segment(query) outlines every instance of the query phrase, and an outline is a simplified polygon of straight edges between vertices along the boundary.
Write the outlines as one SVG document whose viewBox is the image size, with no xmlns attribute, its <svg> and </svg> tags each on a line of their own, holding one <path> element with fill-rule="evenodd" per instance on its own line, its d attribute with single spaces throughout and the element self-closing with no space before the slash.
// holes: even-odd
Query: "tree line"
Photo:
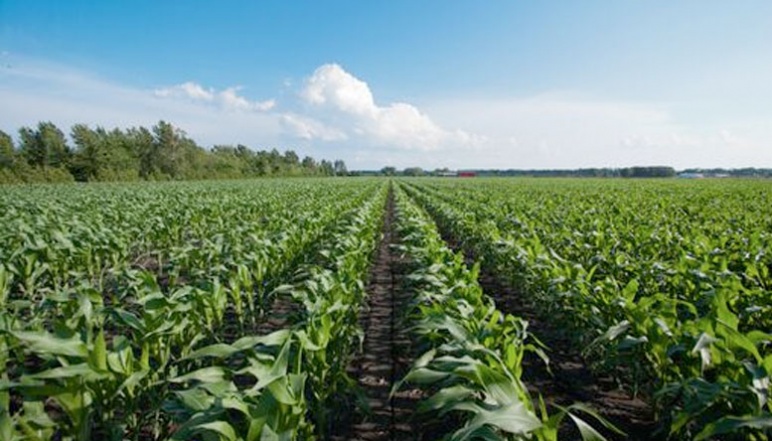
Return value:
<svg viewBox="0 0 772 441">
<path fill-rule="evenodd" d="M 699 175 L 706 177 L 730 177 L 753 178 L 772 178 L 772 169 L 766 168 L 740 168 L 736 169 L 716 168 L 709 169 L 699 168 L 689 168 L 678 171 L 668 166 L 638 166 L 636 167 L 612 168 L 596 168 L 543 170 L 473 170 L 480 176 L 522 176 L 545 177 L 593 177 L 622 178 L 668 178 L 686 174 Z"/>
<path fill-rule="evenodd" d="M 292 149 L 281 153 L 276 150 L 253 150 L 243 145 L 219 145 L 206 149 L 198 145 L 180 129 L 165 121 L 159 121 L 155 126 L 108 130 L 102 127 L 91 128 L 83 123 L 71 127 L 69 141 L 63 131 L 51 122 L 41 122 L 35 127 L 22 127 L 18 132 L 18 143 L 6 132 L 0 131 L 0 183 L 13 183 L 87 181 L 177 180 L 198 179 L 228 179 L 269 176 L 332 176 L 348 174 L 344 161 L 317 160 L 308 156 L 301 159 Z"/>
<path fill-rule="evenodd" d="M 712 168 L 708 169 L 704 168 L 692 168 L 683 170 L 683 173 L 698 174 L 707 177 L 732 177 L 755 178 L 772 178 L 772 169 L 768 168 L 759 168 L 747 167 L 745 168 L 730 169 L 720 168 Z"/>
<path fill-rule="evenodd" d="M 462 171 L 473 173 L 477 176 L 510 176 L 533 177 L 614 177 L 637 178 L 653 178 L 672 177 L 676 176 L 676 171 L 672 167 L 664 166 L 644 166 L 640 167 L 612 168 L 559 169 L 509 169 L 505 170 L 493 169 L 466 169 Z M 408 167 L 401 171 L 392 166 L 382 167 L 379 172 L 370 173 L 387 176 L 443 176 L 452 172 L 447 168 L 438 168 L 432 171 L 423 169 L 419 167 Z"/>
</svg>

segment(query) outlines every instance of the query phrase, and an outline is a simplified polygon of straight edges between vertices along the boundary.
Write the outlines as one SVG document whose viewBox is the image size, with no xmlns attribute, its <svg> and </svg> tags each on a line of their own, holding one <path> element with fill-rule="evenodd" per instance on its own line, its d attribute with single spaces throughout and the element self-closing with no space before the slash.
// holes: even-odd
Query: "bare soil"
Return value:
<svg viewBox="0 0 772 441">
<path fill-rule="evenodd" d="M 362 353 L 356 357 L 351 366 L 351 373 L 357 380 L 364 393 L 369 410 L 358 410 L 350 419 L 350 425 L 341 429 L 335 439 L 370 441 L 395 440 L 424 440 L 420 427 L 413 420 L 414 409 L 423 395 L 420 390 L 405 387 L 390 396 L 394 384 L 407 373 L 414 358 L 408 331 L 402 319 L 409 300 L 409 293 L 402 288 L 405 271 L 405 263 L 394 248 L 397 239 L 393 226 L 395 212 L 393 194 L 390 190 L 388 198 L 382 238 L 378 248 L 375 261 L 371 268 L 367 291 L 368 295 L 367 304 L 360 313 L 360 323 L 365 333 Z"/>
<path fill-rule="evenodd" d="M 528 321 L 528 331 L 548 347 L 547 354 L 550 361 L 549 369 L 536 354 L 527 354 L 523 362 L 523 380 L 534 398 L 541 395 L 549 408 L 555 409 L 555 405 L 565 406 L 580 402 L 590 406 L 625 434 L 621 436 L 602 427 L 590 417 L 584 419 L 610 440 L 634 440 L 641 441 L 655 439 L 653 433 L 656 427 L 650 407 L 642 400 L 619 388 L 612 379 L 595 376 L 581 355 L 581 350 L 567 336 L 561 324 L 542 317 L 537 313 L 536 307 L 492 269 L 483 263 L 480 270 L 479 282 L 485 293 L 494 299 L 498 309 Z M 460 242 L 443 232 L 444 240 L 457 252 L 463 252 L 468 265 L 473 265 L 476 259 L 472 251 L 461 246 Z M 565 419 L 558 439 L 580 439 L 579 432 Z"/>
<path fill-rule="evenodd" d="M 271 304 L 262 317 L 255 332 L 256 335 L 266 335 L 276 331 L 289 328 L 296 320 L 296 316 L 300 314 L 300 306 L 296 304 L 290 296 L 285 294 L 275 296 L 272 300 Z"/>
<path fill-rule="evenodd" d="M 489 272 L 481 270 L 480 284 L 485 292 L 493 297 L 499 309 L 527 320 L 529 332 L 547 346 L 551 373 L 541 359 L 531 353 L 525 357 L 523 378 L 534 398 L 540 393 L 549 406 L 560 405 L 565 406 L 579 402 L 586 403 L 627 435 L 622 436 L 603 430 L 599 430 L 610 439 L 619 440 L 650 440 L 655 427 L 650 408 L 643 400 L 632 396 L 626 391 L 620 389 L 611 378 L 598 377 L 592 373 L 577 347 L 570 341 L 558 323 L 540 318 L 535 312 L 533 305 L 525 301 L 521 295 Z M 560 434 L 560 439 L 577 439 L 574 426 L 566 423 Z M 600 429 L 599 424 L 595 424 L 592 418 L 588 416 L 587 421 L 596 428 Z"/>
</svg>

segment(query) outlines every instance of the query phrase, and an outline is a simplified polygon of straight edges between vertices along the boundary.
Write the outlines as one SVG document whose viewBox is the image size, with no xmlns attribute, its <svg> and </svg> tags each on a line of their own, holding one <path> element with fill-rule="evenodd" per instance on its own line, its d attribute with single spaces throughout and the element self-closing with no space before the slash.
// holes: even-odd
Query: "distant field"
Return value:
<svg viewBox="0 0 772 441">
<path fill-rule="evenodd" d="M 713 180 L 350 178 L 78 185 L 6 186 L 0 195 L 0 439 L 202 439 L 480 439 L 590 439 L 595 430 L 609 439 L 750 439 L 769 439 L 771 417 L 772 329 L 772 182 L 746 180 Z M 603 425 L 607 421 L 626 433 L 621 435 Z"/>
</svg>

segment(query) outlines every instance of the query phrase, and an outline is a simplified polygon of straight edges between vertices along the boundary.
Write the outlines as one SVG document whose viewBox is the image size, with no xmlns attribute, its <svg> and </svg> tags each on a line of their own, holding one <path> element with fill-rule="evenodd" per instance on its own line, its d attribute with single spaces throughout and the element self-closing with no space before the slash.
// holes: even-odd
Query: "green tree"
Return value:
<svg viewBox="0 0 772 441">
<path fill-rule="evenodd" d="M 75 145 L 75 150 L 73 156 L 71 171 L 76 180 L 83 181 L 94 180 L 98 175 L 102 162 L 100 147 L 101 141 L 97 132 L 91 129 L 84 124 L 75 124 L 71 130 L 71 137 Z"/>
<path fill-rule="evenodd" d="M 45 145 L 48 152 L 48 166 L 58 168 L 66 168 L 69 164 L 71 156 L 71 150 L 67 144 L 65 136 L 63 132 L 51 122 L 46 122 L 39 124 L 38 129 L 40 136 L 41 142 Z"/>
<path fill-rule="evenodd" d="M 157 173 L 159 156 L 157 152 L 157 145 L 154 141 L 153 134 L 145 127 L 133 128 L 128 130 L 126 135 L 129 148 L 137 159 L 139 164 L 139 176 L 143 179 L 148 179 Z"/>
<path fill-rule="evenodd" d="M 287 150 L 284 154 L 283 159 L 283 163 L 284 167 L 283 174 L 292 176 L 293 175 L 299 175 L 303 173 L 301 168 L 300 159 L 296 153 L 292 150 Z"/>
<path fill-rule="evenodd" d="M 294 166 L 298 165 L 300 162 L 298 155 L 292 150 L 287 150 L 284 154 L 284 160 L 287 165 Z"/>
<path fill-rule="evenodd" d="M 45 166 L 47 155 L 44 146 L 40 143 L 36 132 L 34 129 L 27 127 L 23 127 L 19 129 L 20 145 L 20 151 L 22 156 L 26 161 L 30 165 L 41 167 Z"/>
<path fill-rule="evenodd" d="M 266 176 L 269 172 L 270 168 L 269 163 L 268 153 L 262 150 L 261 151 L 257 151 L 253 157 L 251 164 L 251 169 L 255 176 Z"/>
<path fill-rule="evenodd" d="M 334 175 L 339 176 L 344 176 L 348 174 L 346 166 L 344 161 L 339 159 L 334 161 L 334 166 L 333 164 L 334 171 Z"/>
<path fill-rule="evenodd" d="M 306 174 L 317 174 L 318 170 L 318 166 L 314 158 L 309 156 L 305 156 L 301 162 L 301 166 Z"/>
<path fill-rule="evenodd" d="M 71 151 L 67 145 L 64 133 L 60 130 L 51 122 L 40 122 L 36 130 L 26 127 L 24 127 L 19 130 L 21 141 L 20 149 L 22 155 L 30 165 L 41 168 L 51 167 L 58 168 L 66 168 L 69 164 Z"/>
<path fill-rule="evenodd" d="M 157 125 L 153 127 L 154 141 L 154 151 L 159 167 L 161 173 L 175 179 L 179 176 L 181 151 L 181 135 L 178 130 L 172 125 L 162 120 Z"/>
<path fill-rule="evenodd" d="M 201 179 L 209 177 L 207 167 L 207 152 L 193 141 L 185 136 L 183 131 L 179 130 L 178 135 L 180 136 L 179 143 L 179 150 L 176 162 L 177 166 L 177 172 L 176 179 Z M 239 166 L 239 174 L 243 167 Z M 240 165 L 243 162 L 239 160 Z"/>
<path fill-rule="evenodd" d="M 418 167 L 412 167 L 404 169 L 403 174 L 403 175 L 408 176 L 423 176 L 424 172 L 422 168 Z"/>
<path fill-rule="evenodd" d="M 283 157 L 274 147 L 268 154 L 268 161 L 271 172 L 271 174 L 276 175 L 280 175 L 283 170 Z"/>
<path fill-rule="evenodd" d="M 125 130 L 115 128 L 109 131 L 101 127 L 91 128 L 85 124 L 77 124 L 71 127 L 70 132 L 73 143 L 73 151 L 68 147 L 64 134 L 51 122 L 41 122 L 35 128 L 24 127 L 19 130 L 20 140 L 17 151 L 10 136 L 0 131 L 0 183 L 17 182 L 70 181 L 74 178 L 79 181 L 121 181 L 141 179 L 200 179 L 278 176 L 348 175 L 346 165 L 342 160 L 318 162 L 308 155 L 301 160 L 294 150 L 280 152 L 276 149 L 255 151 L 244 145 L 230 146 L 215 146 L 210 150 L 204 149 L 186 136 L 185 132 L 164 121 L 160 122 L 151 128 L 136 127 Z"/>
<path fill-rule="evenodd" d="M 12 138 L 8 134 L 3 131 L 0 131 L 0 168 L 10 169 L 14 166 L 15 160 L 15 151 L 13 142 Z"/>
<path fill-rule="evenodd" d="M 97 179 L 102 180 L 135 180 L 139 178 L 139 159 L 135 154 L 133 149 L 132 140 L 129 133 L 116 128 L 108 132 L 100 128 L 97 131 L 103 134 L 104 142 L 100 151 L 101 165 Z"/>
<path fill-rule="evenodd" d="M 234 151 L 239 162 L 239 169 L 241 174 L 245 176 L 255 176 L 259 174 L 258 169 L 256 153 L 248 147 L 239 143 Z"/>
<path fill-rule="evenodd" d="M 333 165 L 330 161 L 326 160 L 322 160 L 320 168 L 321 168 L 322 175 L 327 176 L 333 176 L 335 173 L 333 166 Z"/>
<path fill-rule="evenodd" d="M 238 150 L 240 146 L 235 149 L 231 146 L 218 145 L 213 148 L 211 154 L 211 172 L 213 172 L 215 177 L 222 178 L 236 178 L 244 176 L 243 172 L 244 167 L 249 165 L 244 163 L 244 152 Z"/>
</svg>

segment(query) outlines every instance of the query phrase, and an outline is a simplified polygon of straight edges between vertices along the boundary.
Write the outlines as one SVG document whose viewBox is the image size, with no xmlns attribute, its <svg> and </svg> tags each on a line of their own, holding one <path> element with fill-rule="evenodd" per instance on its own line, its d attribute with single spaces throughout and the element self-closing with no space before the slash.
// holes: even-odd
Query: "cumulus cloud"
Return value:
<svg viewBox="0 0 772 441">
<path fill-rule="evenodd" d="M 189 81 L 181 84 L 155 90 L 154 95 L 160 98 L 181 99 L 185 99 L 197 102 L 213 103 L 219 105 L 221 108 L 232 111 L 267 111 L 273 109 L 276 104 L 275 100 L 257 101 L 251 101 L 244 97 L 238 94 L 240 87 L 231 87 L 218 91 L 212 88 L 205 88 L 197 83 Z"/>
<path fill-rule="evenodd" d="M 325 64 L 316 69 L 314 73 L 307 79 L 305 87 L 301 92 L 301 97 L 307 102 L 315 105 L 326 106 L 348 113 L 356 115 L 375 117 L 379 110 L 376 105 L 371 91 L 367 83 L 355 77 L 336 64 Z"/>
<path fill-rule="evenodd" d="M 349 138 L 381 147 L 428 151 L 442 148 L 448 145 L 467 144 L 474 137 L 462 131 L 450 131 L 442 128 L 427 115 L 411 104 L 400 102 L 393 103 L 383 106 L 378 105 L 368 84 L 346 71 L 337 64 L 325 64 L 316 69 L 306 81 L 299 95 L 306 106 L 307 111 L 316 124 L 344 134 Z M 309 136 L 311 140 L 316 137 L 303 126 L 293 126 L 297 131 L 298 136 Z M 319 133 L 320 138 L 325 134 Z"/>
<path fill-rule="evenodd" d="M 296 136 L 305 140 L 309 140 L 319 139 L 325 141 L 336 141 L 345 140 L 349 137 L 345 133 L 332 127 L 329 127 L 318 121 L 296 114 L 288 113 L 282 115 L 280 120 L 283 126 Z"/>
<path fill-rule="evenodd" d="M 180 127 L 201 145 L 242 143 L 250 146 L 288 148 L 319 158 L 343 158 L 351 169 L 376 169 L 386 165 L 461 168 L 562 168 L 664 164 L 678 168 L 722 166 L 726 167 L 772 166 L 771 131 L 768 112 L 751 117 L 721 117 L 721 121 L 696 123 L 704 106 L 604 100 L 592 96 L 553 92 L 526 97 L 438 100 L 423 103 L 420 108 L 406 102 L 380 103 L 368 84 L 335 64 L 322 65 L 301 82 L 289 81 L 276 94 L 280 101 L 253 101 L 244 96 L 238 86 L 218 90 L 193 81 L 156 89 L 120 84 L 77 69 L 43 61 L 10 57 L 0 68 L 0 129 L 9 133 L 48 119 L 65 131 L 76 122 L 111 127 L 151 126 L 163 118 Z"/>
</svg>

